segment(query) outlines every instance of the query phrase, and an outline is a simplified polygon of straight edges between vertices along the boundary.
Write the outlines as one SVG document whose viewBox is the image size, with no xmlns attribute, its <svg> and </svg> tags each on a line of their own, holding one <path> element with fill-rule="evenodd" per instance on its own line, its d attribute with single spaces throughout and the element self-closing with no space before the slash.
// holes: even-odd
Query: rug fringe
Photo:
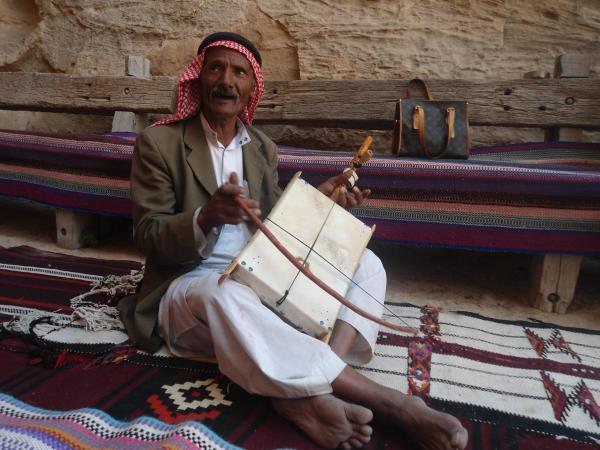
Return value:
<svg viewBox="0 0 600 450">
<path fill-rule="evenodd" d="M 143 279 L 144 271 L 145 266 L 138 270 L 132 270 L 129 275 L 109 275 L 94 283 L 89 291 L 71 299 L 70 303 L 73 310 L 72 317 L 73 321 L 81 321 L 88 331 L 98 331 L 114 329 L 115 328 L 124 329 L 124 325 L 120 319 L 118 310 L 114 307 L 106 304 L 100 304 L 86 299 L 92 297 L 98 294 L 104 294 L 109 297 L 108 302 L 109 303 L 124 296 L 134 294 Z"/>
<path fill-rule="evenodd" d="M 124 296 L 134 294 L 143 279 L 144 267 L 139 270 L 133 270 L 127 275 L 108 275 L 93 284 L 90 290 L 75 297 L 70 300 L 70 305 L 73 311 L 70 316 L 68 315 L 44 311 L 31 311 L 26 314 L 16 317 L 4 325 L 7 330 L 25 334 L 29 334 L 32 323 L 42 318 L 50 318 L 55 326 L 64 327 L 74 324 L 82 326 L 88 331 L 123 330 L 124 325 L 119 316 L 119 312 L 116 307 L 107 304 L 99 303 L 89 299 L 99 294 L 108 296 L 107 303 L 113 302 Z"/>
<path fill-rule="evenodd" d="M 31 330 L 31 324 L 36 321 L 43 318 L 50 318 L 55 325 L 60 326 L 66 326 L 71 322 L 71 318 L 64 314 L 45 311 L 34 310 L 20 316 L 16 316 L 8 322 L 3 324 L 4 328 L 9 331 L 29 335 Z"/>
</svg>

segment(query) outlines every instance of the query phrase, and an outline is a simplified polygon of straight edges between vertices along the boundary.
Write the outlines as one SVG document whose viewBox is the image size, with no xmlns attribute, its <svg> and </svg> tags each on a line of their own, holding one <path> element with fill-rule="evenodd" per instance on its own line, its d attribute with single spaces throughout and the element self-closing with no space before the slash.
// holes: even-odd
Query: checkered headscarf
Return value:
<svg viewBox="0 0 600 450">
<path fill-rule="evenodd" d="M 230 40 L 219 40 L 206 45 L 193 61 L 188 65 L 182 74 L 178 82 L 178 91 L 176 111 L 173 115 L 157 121 L 152 125 L 162 125 L 184 120 L 197 114 L 201 107 L 200 84 L 199 79 L 207 49 L 214 47 L 226 47 L 237 51 L 245 56 L 251 64 L 256 82 L 256 88 L 247 105 L 239 116 L 242 121 L 247 124 L 251 124 L 253 120 L 259 101 L 264 93 L 264 78 L 259 64 L 251 51 L 243 45 L 237 42 Z"/>
</svg>

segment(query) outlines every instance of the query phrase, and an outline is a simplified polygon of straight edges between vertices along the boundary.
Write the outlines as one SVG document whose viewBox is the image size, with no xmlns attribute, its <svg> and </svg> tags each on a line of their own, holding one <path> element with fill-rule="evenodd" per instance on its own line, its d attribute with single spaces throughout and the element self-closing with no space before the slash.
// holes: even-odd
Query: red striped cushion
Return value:
<svg viewBox="0 0 600 450">
<path fill-rule="evenodd" d="M 434 160 L 377 156 L 359 171 L 359 186 L 373 190 L 372 197 L 352 211 L 367 223 L 377 225 L 375 238 L 415 245 L 438 246 L 496 251 L 545 252 L 600 254 L 600 144 L 588 143 L 545 142 L 475 148 L 469 160 Z M 130 216 L 130 203 L 128 179 L 135 135 L 131 133 L 104 135 L 61 135 L 0 131 L 0 195 L 25 198 L 55 206 L 107 215 Z M 303 177 L 314 185 L 340 172 L 351 159 L 352 153 L 321 151 L 280 146 L 279 175 L 283 186 L 296 171 L 303 171 Z"/>
</svg>

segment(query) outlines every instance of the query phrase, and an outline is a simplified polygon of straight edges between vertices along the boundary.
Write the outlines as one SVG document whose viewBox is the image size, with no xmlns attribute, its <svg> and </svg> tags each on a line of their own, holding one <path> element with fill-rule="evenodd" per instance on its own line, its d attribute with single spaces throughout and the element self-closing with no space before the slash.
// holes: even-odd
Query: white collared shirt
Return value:
<svg viewBox="0 0 600 450">
<path fill-rule="evenodd" d="M 216 269 L 221 270 L 227 267 L 230 261 L 239 254 L 251 235 L 248 225 L 244 222 L 237 225 L 226 224 L 217 229 L 213 229 L 206 237 L 197 223 L 197 216 L 202 208 L 198 208 L 195 212 L 193 220 L 195 242 L 197 250 L 204 259 L 201 266 L 206 269 Z M 244 183 L 243 160 L 242 146 L 250 142 L 251 138 L 241 120 L 237 119 L 237 133 L 229 144 L 225 147 L 218 139 L 217 134 L 210 126 L 201 112 L 200 118 L 205 134 L 213 165 L 218 188 L 228 182 L 231 173 L 236 171 L 240 183 Z"/>
</svg>

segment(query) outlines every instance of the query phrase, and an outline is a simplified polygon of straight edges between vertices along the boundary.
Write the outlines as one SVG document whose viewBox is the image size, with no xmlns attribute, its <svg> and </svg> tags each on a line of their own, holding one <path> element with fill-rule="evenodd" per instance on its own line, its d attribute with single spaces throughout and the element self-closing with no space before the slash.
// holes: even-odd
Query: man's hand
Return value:
<svg viewBox="0 0 600 450">
<path fill-rule="evenodd" d="M 351 191 L 346 188 L 348 181 L 352 175 L 352 171 L 348 171 L 329 179 L 317 187 L 318 190 L 329 197 L 335 196 L 332 198 L 342 207 L 347 209 L 359 205 L 370 195 L 371 191 L 367 189 L 361 191 L 358 187 L 354 186 Z M 337 193 L 335 192 L 337 188 Z"/>
<path fill-rule="evenodd" d="M 244 198 L 247 194 L 246 190 L 242 187 L 238 185 L 238 177 L 236 173 L 232 172 L 227 183 L 221 186 L 210 199 L 202 208 L 197 218 L 197 223 L 206 235 L 214 226 L 215 228 L 224 224 L 238 224 L 246 219 L 242 209 L 238 206 L 234 199 L 237 196 L 242 197 L 242 201 L 258 216 L 261 214 L 259 202 L 255 200 Z"/>
</svg>

